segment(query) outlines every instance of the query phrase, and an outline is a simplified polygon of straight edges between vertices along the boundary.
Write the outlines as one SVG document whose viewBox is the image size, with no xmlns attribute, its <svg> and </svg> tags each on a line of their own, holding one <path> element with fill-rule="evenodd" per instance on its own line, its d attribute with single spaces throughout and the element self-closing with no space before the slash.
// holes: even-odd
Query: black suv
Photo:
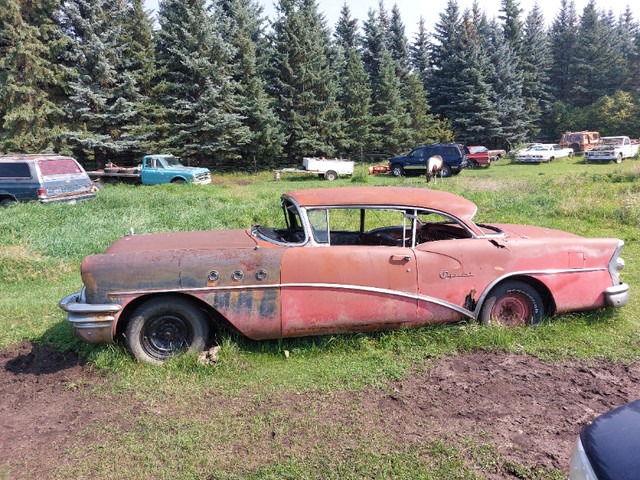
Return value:
<svg viewBox="0 0 640 480">
<path fill-rule="evenodd" d="M 435 155 L 440 155 L 443 159 L 444 164 L 443 169 L 443 176 L 448 177 L 459 173 L 463 168 L 467 168 L 468 164 L 465 148 L 457 144 L 432 144 L 434 145 L 421 146 L 414 148 L 411 152 L 404 156 L 394 157 L 389 160 L 389 165 L 392 175 L 396 176 L 400 176 L 410 172 L 426 173 L 426 165 L 429 158 Z"/>
</svg>

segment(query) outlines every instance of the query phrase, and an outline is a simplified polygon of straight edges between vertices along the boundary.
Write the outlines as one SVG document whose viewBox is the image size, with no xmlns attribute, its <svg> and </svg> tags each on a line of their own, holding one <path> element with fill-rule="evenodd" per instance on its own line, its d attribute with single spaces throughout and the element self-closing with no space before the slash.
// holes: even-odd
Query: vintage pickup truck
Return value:
<svg viewBox="0 0 640 480">
<path fill-rule="evenodd" d="M 108 163 L 104 170 L 86 172 L 93 181 L 105 183 L 116 183 L 120 182 L 149 185 L 169 183 L 186 183 L 207 184 L 211 182 L 210 172 L 207 168 L 184 166 L 178 157 L 171 155 L 146 155 L 141 164 L 133 168 L 123 168 Z"/>
<path fill-rule="evenodd" d="M 628 136 L 613 136 L 611 137 L 602 137 L 598 145 L 589 151 L 585 152 L 584 157 L 585 163 L 591 161 L 614 161 L 619 164 L 625 158 L 631 158 L 638 154 L 638 144 L 633 144 Z"/>
</svg>

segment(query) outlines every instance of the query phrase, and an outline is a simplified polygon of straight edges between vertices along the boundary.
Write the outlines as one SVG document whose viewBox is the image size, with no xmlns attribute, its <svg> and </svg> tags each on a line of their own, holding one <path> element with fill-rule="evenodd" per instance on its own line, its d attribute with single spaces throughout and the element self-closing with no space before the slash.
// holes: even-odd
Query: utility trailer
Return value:
<svg viewBox="0 0 640 480">
<path fill-rule="evenodd" d="M 336 180 L 340 175 L 353 176 L 355 162 L 342 159 L 328 159 L 313 157 L 303 157 L 303 165 L 301 169 L 289 168 L 280 169 L 275 171 L 275 180 L 280 180 L 280 173 L 296 173 L 317 174 L 320 178 L 324 178 L 330 181 Z"/>
</svg>

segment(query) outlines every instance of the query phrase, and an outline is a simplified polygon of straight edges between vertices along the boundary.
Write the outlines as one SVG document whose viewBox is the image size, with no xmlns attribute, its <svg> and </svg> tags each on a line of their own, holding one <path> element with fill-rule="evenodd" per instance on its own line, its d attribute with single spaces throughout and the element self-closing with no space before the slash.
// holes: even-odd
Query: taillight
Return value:
<svg viewBox="0 0 640 480">
<path fill-rule="evenodd" d="M 46 197 L 46 190 L 44 189 L 38 189 L 37 192 L 39 198 L 42 198 Z"/>
</svg>

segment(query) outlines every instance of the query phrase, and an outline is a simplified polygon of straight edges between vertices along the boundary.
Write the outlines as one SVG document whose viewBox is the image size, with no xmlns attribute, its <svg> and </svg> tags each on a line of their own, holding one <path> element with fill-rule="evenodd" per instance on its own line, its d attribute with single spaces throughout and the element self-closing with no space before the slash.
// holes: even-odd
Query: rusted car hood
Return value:
<svg viewBox="0 0 640 480">
<path fill-rule="evenodd" d="M 151 234 L 129 235 L 121 238 L 115 242 L 106 250 L 105 254 L 122 254 L 139 252 L 162 251 L 197 250 L 239 248 L 254 248 L 256 243 L 246 230 L 238 229 L 236 230 L 221 230 L 178 232 Z"/>
<path fill-rule="evenodd" d="M 583 238 L 578 235 L 558 230 L 542 227 L 531 226 L 511 224 L 490 224 L 504 231 L 509 237 L 520 238 L 527 238 L 531 239 L 544 238 L 549 239 L 556 238 L 554 239 L 565 238 L 570 239 Z"/>
</svg>

